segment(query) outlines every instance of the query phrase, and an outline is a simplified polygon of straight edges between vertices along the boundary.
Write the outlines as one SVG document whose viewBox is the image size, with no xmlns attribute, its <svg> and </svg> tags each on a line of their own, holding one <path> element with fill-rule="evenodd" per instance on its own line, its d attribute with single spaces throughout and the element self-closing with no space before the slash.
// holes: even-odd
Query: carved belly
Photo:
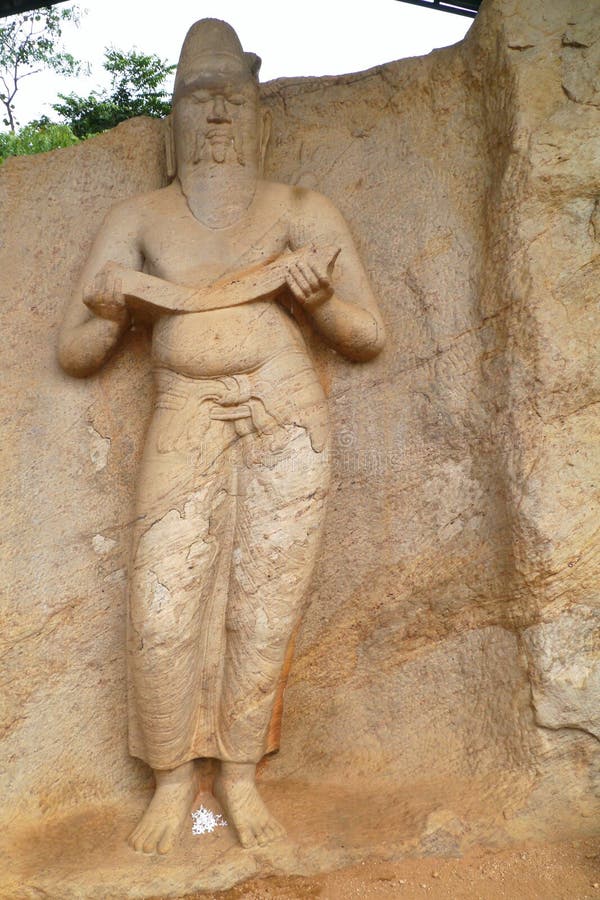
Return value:
<svg viewBox="0 0 600 900">
<path fill-rule="evenodd" d="M 157 322 L 154 327 L 153 338 L 153 360 L 155 364 L 192 377 L 211 377 L 252 371 L 276 354 L 289 347 L 303 346 L 303 341 L 296 323 L 274 302 L 257 302 L 242 307 L 168 317 Z"/>
</svg>

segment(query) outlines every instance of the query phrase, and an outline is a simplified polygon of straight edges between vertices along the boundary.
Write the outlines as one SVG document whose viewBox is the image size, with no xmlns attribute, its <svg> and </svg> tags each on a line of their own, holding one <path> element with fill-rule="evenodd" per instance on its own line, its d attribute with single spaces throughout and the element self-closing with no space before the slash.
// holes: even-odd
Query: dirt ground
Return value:
<svg viewBox="0 0 600 900">
<path fill-rule="evenodd" d="M 369 861 L 351 868 L 311 878 L 281 877 L 251 881 L 223 893 L 193 895 L 198 900 L 298 900 L 302 898 L 319 898 L 323 900 L 349 900 L 353 898 L 428 900 L 600 900 L 600 839 L 539 845 L 529 844 L 496 852 L 476 852 L 460 859 L 422 858 L 391 862 Z"/>
</svg>

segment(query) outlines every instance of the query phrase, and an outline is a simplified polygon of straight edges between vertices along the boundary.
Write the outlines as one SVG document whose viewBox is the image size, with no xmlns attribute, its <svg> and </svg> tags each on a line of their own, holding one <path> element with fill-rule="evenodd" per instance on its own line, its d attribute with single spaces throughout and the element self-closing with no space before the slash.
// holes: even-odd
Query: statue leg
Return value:
<svg viewBox="0 0 600 900">
<path fill-rule="evenodd" d="M 267 438 L 254 439 L 254 452 L 246 454 L 246 465 L 241 467 L 238 483 L 238 507 L 226 624 L 226 651 L 220 715 L 221 753 L 221 771 L 214 790 L 245 847 L 262 845 L 280 836 L 284 830 L 270 815 L 259 795 L 255 783 L 255 766 L 265 753 L 269 725 L 290 636 L 300 617 L 319 547 L 329 477 L 327 454 L 314 452 L 306 430 L 290 425 L 288 443 L 278 452 L 257 452 L 257 444 L 268 445 Z"/>
<path fill-rule="evenodd" d="M 130 836 L 130 844 L 136 851 L 165 853 L 172 847 L 189 814 L 197 789 L 195 758 L 215 755 L 214 729 L 220 682 L 217 661 L 223 656 L 218 634 L 224 631 L 225 600 L 221 600 L 219 577 L 222 560 L 228 568 L 235 503 L 231 496 L 232 469 L 226 451 L 231 442 L 221 423 L 206 436 L 201 464 L 196 464 L 193 454 L 154 452 L 151 432 L 138 486 L 138 501 L 130 579 L 129 615 L 130 751 L 153 767 L 157 790 L 141 820 Z M 217 464 L 206 465 L 211 453 Z"/>
</svg>

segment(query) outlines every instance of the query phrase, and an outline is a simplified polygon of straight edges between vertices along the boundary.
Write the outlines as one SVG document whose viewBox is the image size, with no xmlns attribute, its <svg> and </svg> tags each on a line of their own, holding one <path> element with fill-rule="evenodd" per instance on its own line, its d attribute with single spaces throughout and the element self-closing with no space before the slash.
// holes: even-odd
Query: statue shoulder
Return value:
<svg viewBox="0 0 600 900">
<path fill-rule="evenodd" d="M 315 190 L 297 186 L 287 186 L 290 200 L 291 222 L 293 231 L 299 229 L 303 233 L 328 234 L 332 236 L 346 232 L 347 226 L 344 217 L 332 200 L 325 195 Z"/>
<path fill-rule="evenodd" d="M 333 201 L 325 195 L 317 191 L 306 188 L 296 188 L 297 192 L 297 206 L 299 216 L 303 219 L 313 220 L 317 218 L 325 225 L 332 227 L 339 225 L 344 222 L 343 216 Z"/>
<path fill-rule="evenodd" d="M 117 202 L 110 207 L 104 219 L 104 228 L 123 230 L 124 228 L 136 231 L 140 229 L 155 216 L 159 216 L 172 206 L 174 200 L 172 188 L 168 186 L 128 198 Z"/>
<path fill-rule="evenodd" d="M 325 195 L 317 191 L 304 187 L 277 182 L 267 182 L 272 199 L 286 206 L 295 220 L 307 219 L 312 220 L 315 216 L 322 217 L 327 221 L 343 221 L 343 217 L 334 203 Z"/>
</svg>

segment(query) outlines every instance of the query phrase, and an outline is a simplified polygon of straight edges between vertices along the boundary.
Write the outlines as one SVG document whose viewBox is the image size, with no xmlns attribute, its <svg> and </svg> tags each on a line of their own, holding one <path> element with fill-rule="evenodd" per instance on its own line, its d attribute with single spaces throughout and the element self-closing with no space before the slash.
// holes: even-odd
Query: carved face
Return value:
<svg viewBox="0 0 600 900">
<path fill-rule="evenodd" d="M 195 167 L 205 163 L 245 165 L 251 161 L 258 163 L 260 136 L 260 119 L 258 90 L 256 84 L 249 78 L 237 79 L 220 76 L 202 76 L 181 90 L 173 110 L 173 123 L 175 146 L 178 167 Z"/>
</svg>

